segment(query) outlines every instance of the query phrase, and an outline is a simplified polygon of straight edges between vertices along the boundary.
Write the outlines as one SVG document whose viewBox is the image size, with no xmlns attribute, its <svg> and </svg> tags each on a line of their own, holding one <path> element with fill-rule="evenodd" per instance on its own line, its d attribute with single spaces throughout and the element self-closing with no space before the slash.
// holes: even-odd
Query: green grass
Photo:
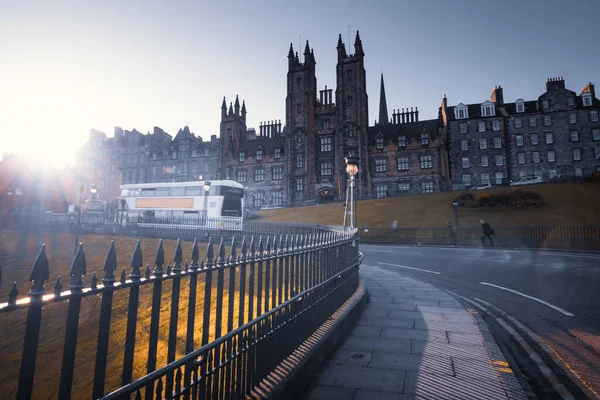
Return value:
<svg viewBox="0 0 600 400">
<path fill-rule="evenodd" d="M 50 279 L 46 284 L 46 291 L 52 294 L 57 275 L 62 275 L 64 291 L 68 289 L 70 264 L 73 256 L 74 235 L 49 233 L 34 235 L 17 231 L 0 231 L 0 264 L 2 268 L 4 285 L 0 288 L 0 302 L 6 301 L 12 282 L 17 282 L 20 293 L 19 297 L 23 297 L 31 287 L 28 277 L 41 243 L 45 243 L 50 266 Z M 43 314 L 33 396 L 37 399 L 56 398 L 58 387 L 66 321 L 67 301 L 45 305 Z M 80 317 L 73 390 L 74 398 L 89 398 L 92 390 L 101 299 L 100 295 L 85 298 L 82 302 Z M 3 361 L 3 366 L 0 370 L 0 392 L 12 398 L 16 392 L 26 318 L 26 310 L 0 314 L 0 357 Z M 95 271 L 101 283 L 103 275 L 102 266 L 112 238 L 115 242 L 118 264 L 117 278 L 124 266 L 129 277 L 131 271 L 130 262 L 136 242 L 136 238 L 96 235 L 84 235 L 79 238 L 84 244 L 87 263 L 87 273 L 83 281 L 88 286 Z M 121 375 L 126 328 L 129 289 L 116 291 L 113 301 L 105 391 L 111 391 L 119 387 Z M 134 363 L 134 380 L 146 374 L 152 294 L 152 284 L 146 284 L 140 290 Z M 160 318 L 157 369 L 167 364 L 167 343 L 169 331 L 172 280 L 166 280 L 163 284 Z M 182 277 L 181 282 L 177 336 L 177 358 L 184 354 L 188 313 L 189 277 Z M 199 274 L 195 312 L 195 349 L 200 347 L 204 305 L 204 274 Z M 235 293 L 239 290 L 240 272 L 236 272 L 235 287 L 229 288 L 229 270 L 225 270 L 222 334 L 227 332 L 228 301 L 230 293 Z M 141 239 L 144 264 L 150 263 L 152 271 L 158 239 Z M 210 320 L 209 341 L 214 338 L 217 274 L 213 273 Z M 172 264 L 176 241 L 164 241 L 165 261 Z M 190 258 L 192 243 L 182 241 L 183 259 Z M 234 297 L 234 330 L 238 323 L 239 295 Z M 206 256 L 206 244 L 200 246 L 200 257 Z M 247 305 L 249 297 L 247 293 L 244 301 Z M 213 248 L 218 255 L 218 245 Z M 226 255 L 231 252 L 227 246 Z"/>
<path fill-rule="evenodd" d="M 494 193 L 512 191 L 518 189 L 534 191 L 542 195 L 546 205 L 540 207 L 525 209 L 497 208 L 459 209 L 459 217 L 461 226 L 477 226 L 481 218 L 485 219 L 493 226 L 577 225 L 588 224 L 600 225 L 600 183 L 590 182 L 588 183 L 574 183 L 552 184 L 518 187 L 505 187 L 488 190 L 471 191 L 475 193 Z M 357 201 L 357 220 L 360 227 L 382 228 L 391 227 L 394 220 L 398 221 L 398 227 L 444 227 L 447 221 L 454 221 L 454 213 L 451 206 L 452 200 L 460 195 L 462 191 L 449 192 L 386 198 L 382 199 Z M 261 220 L 332 224 L 341 225 L 343 221 L 343 210 L 342 203 L 332 203 L 305 207 L 260 211 Z"/>
</svg>

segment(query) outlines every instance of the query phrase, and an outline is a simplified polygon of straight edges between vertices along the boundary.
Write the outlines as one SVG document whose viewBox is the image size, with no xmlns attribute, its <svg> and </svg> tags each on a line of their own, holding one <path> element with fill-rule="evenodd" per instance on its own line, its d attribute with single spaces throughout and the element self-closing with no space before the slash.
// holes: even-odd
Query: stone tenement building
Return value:
<svg viewBox="0 0 600 400">
<path fill-rule="evenodd" d="M 441 113 L 449 143 L 450 169 L 453 190 L 459 190 L 474 185 L 498 185 L 530 176 L 536 176 L 547 182 L 556 175 L 587 176 L 600 171 L 600 124 L 599 120 L 600 102 L 595 95 L 594 85 L 589 83 L 579 95 L 565 88 L 565 81 L 561 78 L 549 78 L 546 83 L 546 91 L 535 100 L 529 101 L 518 99 L 513 103 L 504 103 L 502 86 L 495 87 L 489 101 L 466 105 L 462 103 L 448 108 L 446 97 L 442 102 Z"/>
<path fill-rule="evenodd" d="M 215 179 L 219 152 L 219 141 L 214 134 L 208 143 L 191 133 L 187 126 L 178 132 L 175 138 L 158 127 L 155 127 L 153 133 L 143 134 L 134 129 L 128 132 L 116 126 L 113 137 L 107 138 L 106 134 L 95 130 L 90 130 L 90 138 L 77 154 L 76 167 L 78 185 L 89 186 L 93 184 L 98 188 L 96 197 L 114 203 L 118 197 L 119 185 L 129 183 L 167 182 L 197 180 L 201 178 Z"/>
<path fill-rule="evenodd" d="M 253 209 L 270 203 L 282 206 L 300 205 L 310 199 L 344 199 L 348 180 L 344 158 L 351 155 L 361 158 L 356 183 L 356 198 L 368 198 L 458 190 L 485 184 L 499 185 L 531 175 L 539 176 L 546 181 L 559 174 L 586 176 L 600 169 L 600 124 L 598 117 L 600 105 L 591 82 L 579 95 L 566 89 L 563 78 L 548 79 L 545 92 L 536 100 L 504 103 L 502 86 L 494 87 L 490 100 L 481 103 L 449 105 L 445 94 L 436 119 L 421 121 L 417 107 L 394 110 L 389 118 L 382 74 L 378 122 L 369 127 L 368 102 L 363 44 L 357 31 L 354 44 L 354 54 L 348 54 L 340 34 L 337 45 L 336 87 L 317 90 L 316 57 L 307 40 L 302 61 L 291 44 L 289 49 L 285 124 L 276 119 L 260 123 L 259 129 L 248 128 L 246 104 L 236 97 L 234 102 L 222 101 L 219 139 L 215 134 L 208 143 L 196 136 L 186 127 L 178 132 L 174 139 L 159 128 L 148 134 L 116 128 L 114 138 L 95 132 L 78 157 L 81 176 L 99 185 L 99 197 L 114 200 L 118 193 L 115 177 L 123 183 L 164 182 L 200 179 L 232 179 L 244 184 L 247 190 L 246 204 Z"/>
</svg>

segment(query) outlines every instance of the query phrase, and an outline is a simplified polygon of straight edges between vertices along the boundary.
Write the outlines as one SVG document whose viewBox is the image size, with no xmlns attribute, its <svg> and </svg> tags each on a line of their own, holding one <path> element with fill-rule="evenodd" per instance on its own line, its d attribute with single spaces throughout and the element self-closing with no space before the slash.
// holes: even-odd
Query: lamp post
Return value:
<svg viewBox="0 0 600 400">
<path fill-rule="evenodd" d="M 349 175 L 350 179 L 350 211 L 345 210 L 345 212 L 348 212 L 350 216 L 350 228 L 354 228 L 356 224 L 355 211 L 354 197 L 354 193 L 355 177 L 358 172 L 359 168 L 359 158 L 357 157 L 350 156 L 345 158 L 346 167 L 346 171 Z"/>
<path fill-rule="evenodd" d="M 81 210 L 82 198 L 84 189 L 83 185 L 80 185 L 78 189 L 79 190 L 78 205 L 78 210 L 77 208 L 78 214 L 77 213 L 76 231 L 74 247 L 74 252 L 76 255 L 78 243 L 78 237 L 80 229 L 81 214 Z"/>
<path fill-rule="evenodd" d="M 126 200 L 124 199 L 122 199 L 120 200 L 121 204 L 121 213 L 120 224 L 123 225 L 124 212 L 125 210 Z"/>
<path fill-rule="evenodd" d="M 453 202 L 452 205 L 454 212 L 455 225 L 458 227 L 459 225 L 458 206 L 459 206 L 458 202 Z"/>
<path fill-rule="evenodd" d="M 204 188 L 205 195 L 204 200 L 204 207 L 205 215 L 204 213 L 205 221 L 205 226 L 206 226 L 208 218 L 208 196 L 210 191 L 211 183 L 209 180 L 205 180 L 203 188 Z"/>
</svg>

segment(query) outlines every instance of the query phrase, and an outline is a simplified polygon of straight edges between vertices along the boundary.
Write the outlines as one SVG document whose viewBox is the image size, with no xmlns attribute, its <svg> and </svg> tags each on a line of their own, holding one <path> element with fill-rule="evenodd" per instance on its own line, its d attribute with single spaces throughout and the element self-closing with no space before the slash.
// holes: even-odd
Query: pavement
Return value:
<svg viewBox="0 0 600 400">
<path fill-rule="evenodd" d="M 492 336 L 486 324 L 478 313 L 466 303 L 466 307 L 455 297 L 421 280 L 406 276 L 407 269 L 396 271 L 377 265 L 378 258 L 374 255 L 366 256 L 360 271 L 361 279 L 365 284 L 369 293 L 369 302 L 351 334 L 320 371 L 309 390 L 303 395 L 302 400 L 332 399 L 351 400 L 375 399 L 382 400 L 437 399 L 527 399 L 525 393 Z"/>
</svg>

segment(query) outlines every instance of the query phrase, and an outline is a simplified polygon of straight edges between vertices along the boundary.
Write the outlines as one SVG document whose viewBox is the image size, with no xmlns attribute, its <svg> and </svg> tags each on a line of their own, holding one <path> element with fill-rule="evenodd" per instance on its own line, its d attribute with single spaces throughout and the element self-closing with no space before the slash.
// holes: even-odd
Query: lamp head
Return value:
<svg viewBox="0 0 600 400">
<path fill-rule="evenodd" d="M 349 175 L 353 176 L 357 174 L 359 170 L 359 165 L 358 167 L 359 162 L 359 158 L 357 157 L 349 156 L 345 158 L 346 167 L 346 171 Z"/>
</svg>

